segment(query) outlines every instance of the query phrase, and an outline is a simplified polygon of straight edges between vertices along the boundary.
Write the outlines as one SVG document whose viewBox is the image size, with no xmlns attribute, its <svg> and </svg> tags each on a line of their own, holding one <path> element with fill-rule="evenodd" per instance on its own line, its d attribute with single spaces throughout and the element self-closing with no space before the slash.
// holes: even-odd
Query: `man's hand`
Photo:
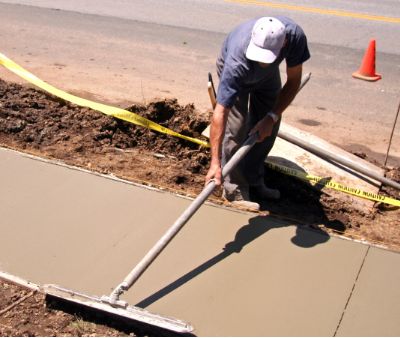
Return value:
<svg viewBox="0 0 400 338">
<path fill-rule="evenodd" d="M 258 132 L 258 137 L 257 142 L 261 142 L 266 138 L 270 136 L 271 136 L 274 124 L 274 120 L 268 115 L 267 115 L 262 119 L 260 120 L 250 132 L 249 135 L 251 135 Z"/>
<path fill-rule="evenodd" d="M 217 186 L 220 186 L 222 183 L 222 169 L 220 165 L 216 163 L 217 164 L 211 164 L 211 165 L 208 172 L 206 176 L 205 185 L 207 185 L 208 184 L 210 180 L 214 179 L 215 182 Z"/>
</svg>

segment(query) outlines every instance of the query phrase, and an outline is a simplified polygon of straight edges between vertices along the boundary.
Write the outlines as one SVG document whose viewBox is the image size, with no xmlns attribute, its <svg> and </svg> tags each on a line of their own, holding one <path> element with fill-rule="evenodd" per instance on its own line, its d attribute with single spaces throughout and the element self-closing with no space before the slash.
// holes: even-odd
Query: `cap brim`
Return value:
<svg viewBox="0 0 400 338">
<path fill-rule="evenodd" d="M 280 50 L 269 50 L 261 48 L 257 46 L 251 41 L 250 42 L 246 52 L 246 56 L 249 60 L 256 61 L 264 63 L 273 63 L 277 58 L 279 54 Z"/>
</svg>

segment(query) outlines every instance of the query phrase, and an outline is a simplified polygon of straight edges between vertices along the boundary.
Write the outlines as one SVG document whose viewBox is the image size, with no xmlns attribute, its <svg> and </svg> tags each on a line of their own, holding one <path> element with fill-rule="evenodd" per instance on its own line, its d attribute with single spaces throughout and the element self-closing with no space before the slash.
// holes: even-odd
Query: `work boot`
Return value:
<svg viewBox="0 0 400 338">
<path fill-rule="evenodd" d="M 250 201 L 248 192 L 242 190 L 244 189 L 236 189 L 231 193 L 223 189 L 223 192 L 222 197 L 233 205 L 238 207 L 252 210 L 257 211 L 260 209 L 260 205 L 258 203 Z"/>
<path fill-rule="evenodd" d="M 280 198 L 280 191 L 276 189 L 272 189 L 267 187 L 263 184 L 258 184 L 260 185 L 251 186 L 251 190 L 261 199 L 264 200 L 268 199 L 272 199 L 276 200 Z"/>
</svg>

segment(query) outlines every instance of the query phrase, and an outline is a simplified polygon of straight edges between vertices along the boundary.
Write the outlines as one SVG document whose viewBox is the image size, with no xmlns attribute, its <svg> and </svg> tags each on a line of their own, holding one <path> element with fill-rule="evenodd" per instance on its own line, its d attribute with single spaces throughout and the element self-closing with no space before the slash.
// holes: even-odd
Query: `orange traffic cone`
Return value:
<svg viewBox="0 0 400 338">
<path fill-rule="evenodd" d="M 376 81 L 382 78 L 380 74 L 375 73 L 375 57 L 376 43 L 374 39 L 372 39 L 369 44 L 368 48 L 364 56 L 360 69 L 352 74 L 353 77 L 369 81 Z"/>
</svg>

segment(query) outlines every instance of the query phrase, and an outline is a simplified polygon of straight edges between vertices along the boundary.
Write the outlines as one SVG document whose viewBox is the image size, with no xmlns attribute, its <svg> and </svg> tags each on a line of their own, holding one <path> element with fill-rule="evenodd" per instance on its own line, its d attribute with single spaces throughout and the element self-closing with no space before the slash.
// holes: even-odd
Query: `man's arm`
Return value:
<svg viewBox="0 0 400 338">
<path fill-rule="evenodd" d="M 294 67 L 287 68 L 287 80 L 280 93 L 272 110 L 272 112 L 280 116 L 290 104 L 293 100 L 297 93 L 301 83 L 302 71 L 302 64 Z M 267 115 L 261 120 L 260 120 L 250 133 L 251 134 L 258 131 L 259 135 L 259 142 L 263 140 L 267 137 L 271 135 L 274 123 L 273 118 Z"/>
<path fill-rule="evenodd" d="M 221 159 L 222 143 L 224 136 L 227 119 L 230 109 L 225 107 L 218 103 L 217 103 L 213 113 L 210 130 L 211 157 L 211 161 L 209 170 L 206 176 L 206 185 L 211 179 L 215 179 L 216 185 L 221 185 L 222 179 Z"/>
<path fill-rule="evenodd" d="M 297 93 L 301 83 L 302 73 L 302 64 L 294 67 L 287 68 L 287 80 L 280 93 L 278 97 L 275 105 L 272 111 L 277 114 L 281 115 L 294 99 Z"/>
</svg>

